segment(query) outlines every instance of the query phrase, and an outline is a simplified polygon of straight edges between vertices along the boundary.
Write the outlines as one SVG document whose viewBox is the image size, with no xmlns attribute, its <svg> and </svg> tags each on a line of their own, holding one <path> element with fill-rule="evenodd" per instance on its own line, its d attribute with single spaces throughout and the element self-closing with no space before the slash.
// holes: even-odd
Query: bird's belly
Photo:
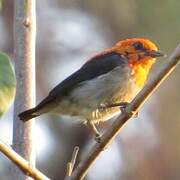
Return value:
<svg viewBox="0 0 180 180">
<path fill-rule="evenodd" d="M 129 79 L 128 81 L 124 82 L 121 84 L 118 85 L 120 86 L 111 90 L 113 91 L 109 91 L 109 94 L 101 99 L 100 101 L 99 99 L 99 104 L 97 105 L 95 110 L 91 110 L 93 111 L 89 114 L 88 115 L 88 119 L 92 120 L 95 122 L 105 121 L 110 119 L 120 113 L 120 107 L 104 108 L 97 108 L 101 105 L 100 104 L 108 105 L 123 102 L 131 102 L 131 101 L 139 91 L 140 90 L 139 87 L 136 86 L 133 79 Z"/>
<path fill-rule="evenodd" d="M 140 89 L 136 85 L 129 72 L 127 68 L 127 72 L 122 72 L 122 69 L 120 75 L 118 69 L 117 69 L 112 72 L 102 76 L 99 78 L 88 81 L 83 83 L 73 91 L 70 95 L 68 99 L 67 98 L 61 101 L 59 108 L 55 109 L 62 114 L 68 114 L 74 116 L 78 116 L 85 121 L 95 121 L 93 122 L 105 121 L 111 118 L 120 112 L 119 107 L 110 108 L 104 109 L 99 109 L 101 104 L 110 104 L 122 102 L 130 102 L 138 92 Z M 117 74 L 115 74 L 118 73 L 118 77 Z"/>
</svg>

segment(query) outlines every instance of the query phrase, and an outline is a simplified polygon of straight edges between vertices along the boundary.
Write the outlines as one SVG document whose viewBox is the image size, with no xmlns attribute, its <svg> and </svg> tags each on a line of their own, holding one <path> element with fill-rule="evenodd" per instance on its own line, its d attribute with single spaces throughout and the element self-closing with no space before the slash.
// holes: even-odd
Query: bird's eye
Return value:
<svg viewBox="0 0 180 180">
<path fill-rule="evenodd" d="M 141 42 L 135 42 L 133 45 L 136 50 L 144 50 L 145 48 Z"/>
</svg>

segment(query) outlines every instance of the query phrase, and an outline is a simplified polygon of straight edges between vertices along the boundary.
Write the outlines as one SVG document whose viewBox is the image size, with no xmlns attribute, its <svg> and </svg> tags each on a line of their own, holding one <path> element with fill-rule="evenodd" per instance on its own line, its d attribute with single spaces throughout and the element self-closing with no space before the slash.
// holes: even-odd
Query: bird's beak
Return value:
<svg viewBox="0 0 180 180">
<path fill-rule="evenodd" d="M 148 52 L 148 56 L 150 56 L 154 58 L 157 57 L 165 56 L 165 55 L 162 51 L 156 50 L 158 51 L 155 50 L 150 51 Z"/>
</svg>

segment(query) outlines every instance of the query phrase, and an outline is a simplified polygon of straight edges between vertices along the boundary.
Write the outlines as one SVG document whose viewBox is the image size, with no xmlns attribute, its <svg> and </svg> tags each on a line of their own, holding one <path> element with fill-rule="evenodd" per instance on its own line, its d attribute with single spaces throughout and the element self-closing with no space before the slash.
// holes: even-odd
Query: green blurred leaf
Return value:
<svg viewBox="0 0 180 180">
<path fill-rule="evenodd" d="M 0 52 L 0 117 L 1 117 L 3 113 L 7 111 L 13 100 L 15 95 L 16 84 L 16 80 L 15 76 L 10 59 L 6 54 Z"/>
<path fill-rule="evenodd" d="M 0 0 L 0 12 L 2 10 L 3 4 L 3 0 Z"/>
</svg>

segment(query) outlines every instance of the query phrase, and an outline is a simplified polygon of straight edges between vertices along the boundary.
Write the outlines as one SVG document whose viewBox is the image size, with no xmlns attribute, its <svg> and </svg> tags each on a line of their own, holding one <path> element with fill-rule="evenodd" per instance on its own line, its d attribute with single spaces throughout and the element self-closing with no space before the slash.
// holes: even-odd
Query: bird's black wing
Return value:
<svg viewBox="0 0 180 180">
<path fill-rule="evenodd" d="M 96 56 L 87 62 L 77 71 L 64 80 L 53 89 L 51 90 L 49 94 L 37 107 L 38 109 L 42 107 L 48 103 L 56 100 L 57 99 L 59 100 L 60 98 L 68 95 L 74 87 L 78 86 L 81 82 L 90 80 L 99 76 L 107 73 L 115 68 L 115 67 L 120 66 L 127 64 L 127 60 L 119 54 L 115 52 L 111 52 L 111 53 L 104 54 L 102 55 Z"/>
</svg>

